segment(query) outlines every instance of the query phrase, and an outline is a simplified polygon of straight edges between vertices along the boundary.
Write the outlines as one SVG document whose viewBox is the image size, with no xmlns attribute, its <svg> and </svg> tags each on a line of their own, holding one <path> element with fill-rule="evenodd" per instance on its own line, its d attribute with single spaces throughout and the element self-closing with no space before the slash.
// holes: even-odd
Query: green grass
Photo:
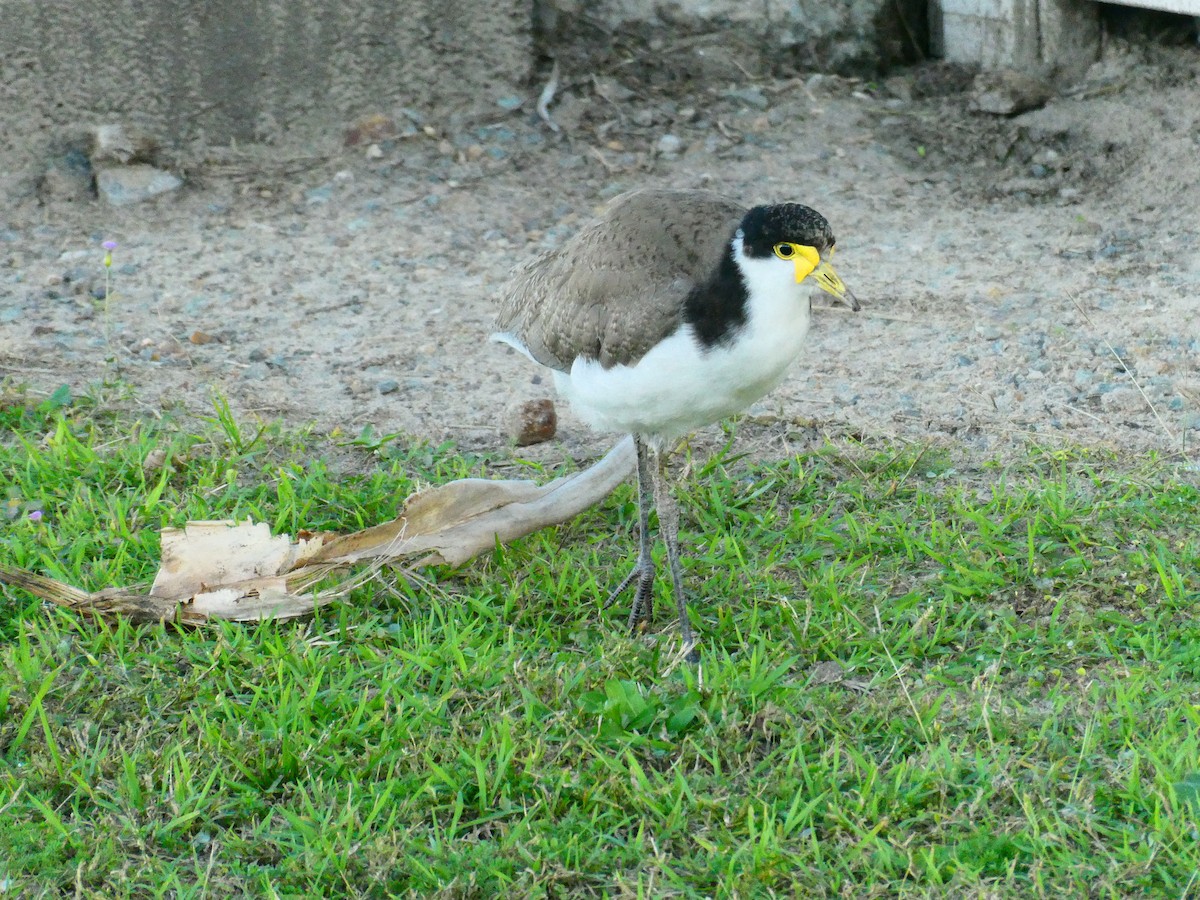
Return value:
<svg viewBox="0 0 1200 900">
<path fill-rule="evenodd" d="M 725 455 L 698 466 L 680 490 L 695 622 L 704 641 L 702 685 L 688 666 L 670 666 L 678 646 L 664 581 L 654 634 L 627 636 L 623 609 L 600 615 L 601 597 L 629 565 L 637 509 L 629 485 L 570 525 L 544 531 L 457 571 L 433 570 L 426 586 L 380 577 L 309 622 L 181 630 L 88 622 L 0 588 L 0 893 L 28 896 L 442 896 L 1185 897 L 1200 894 L 1200 631 L 1195 474 L 1164 461 L 1031 451 L 1019 466 L 956 471 L 950 458 L 915 448 L 872 449 L 845 444 L 812 455 L 759 464 Z M 317 434 L 240 425 L 219 402 L 210 422 L 129 419 L 59 396 L 37 406 L 9 394 L 0 412 L 0 558 L 92 589 L 149 581 L 157 565 L 157 528 L 191 519 L 253 516 L 279 531 L 356 528 L 388 518 L 417 484 L 494 472 L 499 461 L 367 434 L 343 445 Z"/>
</svg>

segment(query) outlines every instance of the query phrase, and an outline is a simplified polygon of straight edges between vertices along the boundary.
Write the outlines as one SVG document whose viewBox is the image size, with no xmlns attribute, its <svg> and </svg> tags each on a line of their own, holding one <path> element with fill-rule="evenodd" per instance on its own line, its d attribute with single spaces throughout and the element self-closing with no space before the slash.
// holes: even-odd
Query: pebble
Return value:
<svg viewBox="0 0 1200 900">
<path fill-rule="evenodd" d="M 113 206 L 126 206 L 145 201 L 159 195 L 176 190 L 183 185 L 182 179 L 170 173 L 145 164 L 99 168 L 96 173 L 96 189 L 101 199 Z"/>
<path fill-rule="evenodd" d="M 684 146 L 682 139 L 676 135 L 668 133 L 663 135 L 656 144 L 656 148 L 659 153 L 665 156 L 674 156 L 679 154 L 682 150 Z"/>
<path fill-rule="evenodd" d="M 557 432 L 557 415 L 553 400 L 546 398 L 532 400 L 515 402 L 506 409 L 504 415 L 504 432 L 520 446 L 526 446 L 550 440 Z"/>
<path fill-rule="evenodd" d="M 731 99 L 738 100 L 756 109 L 763 110 L 767 109 L 769 105 L 769 101 L 761 89 L 752 86 L 745 88 L 731 90 L 725 95 Z"/>
<path fill-rule="evenodd" d="M 386 379 L 379 382 L 377 386 L 378 393 L 385 395 L 394 393 L 398 391 L 400 387 L 400 385 L 398 381 L 394 379 Z"/>
<path fill-rule="evenodd" d="M 332 197 L 333 190 L 331 184 L 326 184 L 313 188 L 305 192 L 305 200 L 310 205 L 322 204 L 328 202 Z"/>
</svg>

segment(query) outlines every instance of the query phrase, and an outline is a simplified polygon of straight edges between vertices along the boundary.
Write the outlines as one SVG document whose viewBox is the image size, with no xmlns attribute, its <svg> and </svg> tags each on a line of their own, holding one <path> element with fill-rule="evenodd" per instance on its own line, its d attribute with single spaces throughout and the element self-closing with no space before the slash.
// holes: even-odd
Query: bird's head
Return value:
<svg viewBox="0 0 1200 900">
<path fill-rule="evenodd" d="M 738 231 L 742 241 L 742 253 L 749 259 L 772 261 L 798 284 L 810 280 L 853 310 L 860 310 L 860 304 L 838 275 L 829 261 L 835 247 L 835 239 L 827 220 L 812 208 L 795 203 L 784 204 L 757 206 L 746 212 Z"/>
</svg>

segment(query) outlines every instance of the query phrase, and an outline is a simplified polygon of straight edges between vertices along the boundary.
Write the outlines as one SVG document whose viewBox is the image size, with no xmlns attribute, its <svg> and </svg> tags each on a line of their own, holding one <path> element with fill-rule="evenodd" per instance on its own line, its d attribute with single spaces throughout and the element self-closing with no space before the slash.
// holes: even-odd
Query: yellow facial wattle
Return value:
<svg viewBox="0 0 1200 900">
<path fill-rule="evenodd" d="M 857 300 L 834 270 L 828 259 L 822 259 L 815 247 L 788 242 L 782 242 L 774 245 L 773 252 L 778 258 L 793 262 L 795 269 L 795 280 L 798 284 L 811 275 L 821 289 L 836 297 L 852 309 L 856 311 L 861 308 Z M 829 250 L 829 256 L 834 252 L 832 246 Z"/>
<path fill-rule="evenodd" d="M 778 258 L 793 262 L 795 269 L 795 283 L 800 283 L 814 271 L 820 264 L 820 255 L 814 247 L 787 242 L 780 242 L 773 247 L 773 252 Z"/>
</svg>

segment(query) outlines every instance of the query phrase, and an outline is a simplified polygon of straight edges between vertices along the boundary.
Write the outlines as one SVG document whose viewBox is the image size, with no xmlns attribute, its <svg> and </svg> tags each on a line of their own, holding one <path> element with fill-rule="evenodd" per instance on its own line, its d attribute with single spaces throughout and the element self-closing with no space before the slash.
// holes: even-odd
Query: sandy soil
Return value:
<svg viewBox="0 0 1200 900">
<path fill-rule="evenodd" d="M 307 156 L 275 148 L 217 154 L 188 168 L 184 190 L 133 208 L 114 209 L 35 182 L 27 153 L 4 160 L 6 204 L 0 215 L 0 375 L 42 392 L 120 377 L 140 408 L 209 412 L 215 388 L 243 413 L 354 433 L 364 425 L 472 448 L 505 446 L 501 412 L 512 399 L 552 394 L 551 382 L 521 357 L 486 340 L 495 289 L 513 264 L 569 235 L 609 197 L 637 185 L 708 186 L 751 201 L 795 199 L 822 210 L 839 236 L 838 270 L 868 307 L 861 314 L 821 310 L 807 352 L 786 384 L 755 407 L 744 433 L 758 434 L 767 453 L 813 433 L 945 442 L 982 461 L 1030 442 L 1193 452 L 1200 424 L 1200 50 L 1114 47 L 1083 83 L 1037 110 L 1008 119 L 970 111 L 970 78 L 944 66 L 926 65 L 876 84 L 826 77 L 698 88 L 691 94 L 649 92 L 611 77 L 566 79 L 551 110 L 562 131 L 555 135 L 526 107 L 451 132 L 439 121 L 398 118 L 401 135 L 348 148 L 334 135 Z M 562 411 L 559 442 L 522 452 L 527 456 L 589 455 L 611 444 Z M 116 240 L 109 308 L 105 314 L 101 241 Z M 26 146 L 45 149 L 42 134 Z"/>
</svg>

